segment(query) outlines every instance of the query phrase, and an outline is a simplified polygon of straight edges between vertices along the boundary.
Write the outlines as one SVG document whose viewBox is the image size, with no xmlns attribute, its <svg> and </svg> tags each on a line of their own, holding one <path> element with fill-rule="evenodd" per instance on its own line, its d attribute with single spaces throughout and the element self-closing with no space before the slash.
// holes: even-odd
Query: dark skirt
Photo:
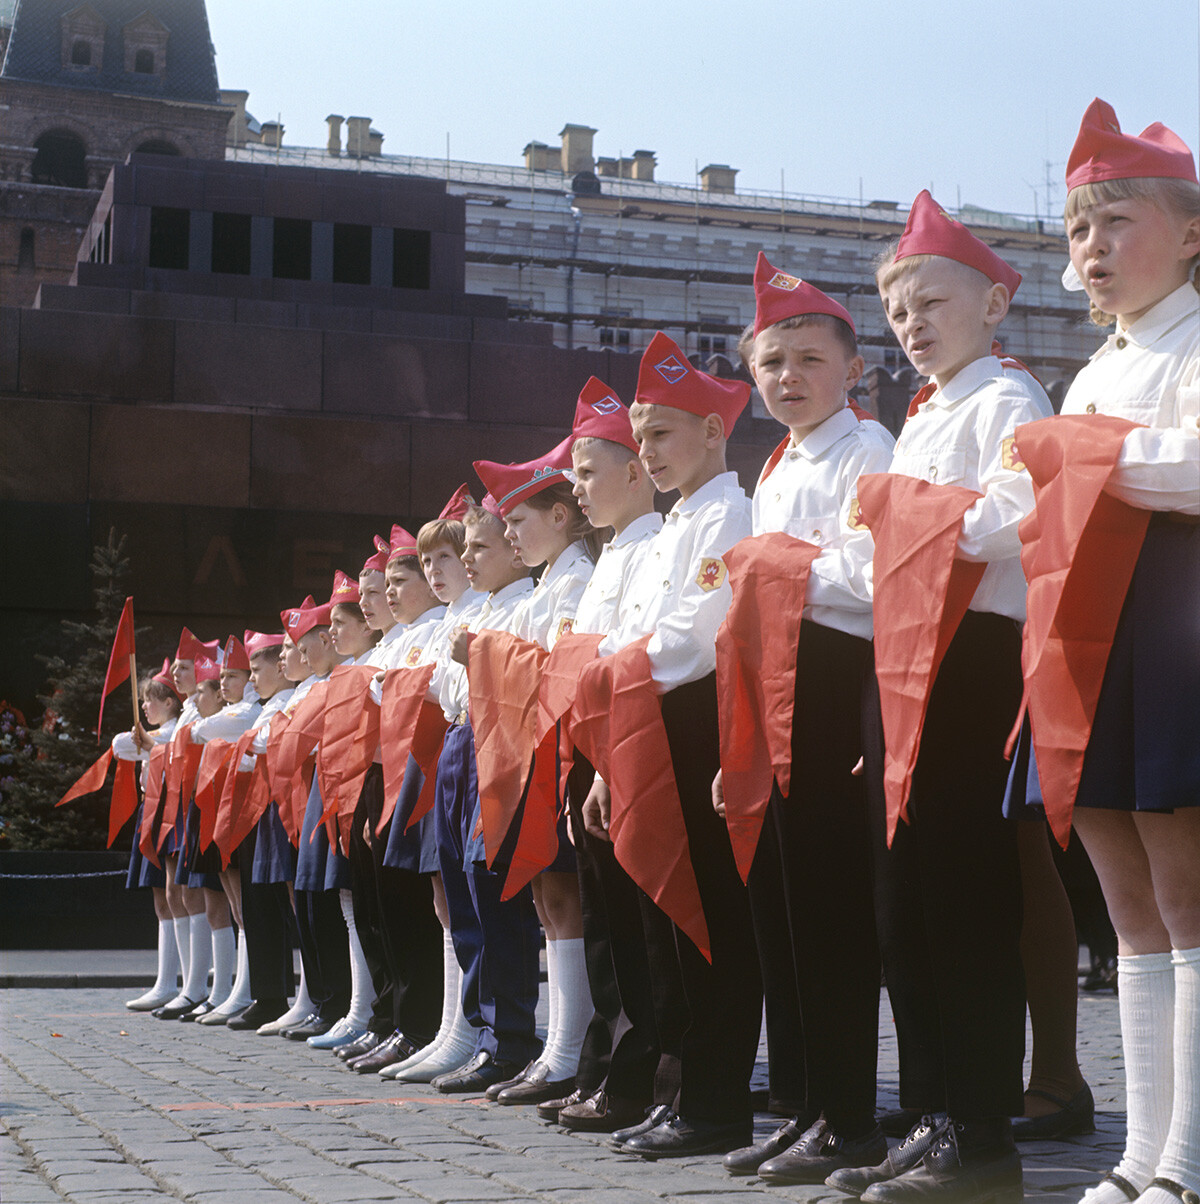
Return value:
<svg viewBox="0 0 1200 1204">
<path fill-rule="evenodd" d="M 296 872 L 296 850 L 290 841 L 280 819 L 277 803 L 271 801 L 257 823 L 251 879 L 254 884 L 263 885 L 294 881 Z"/>
<path fill-rule="evenodd" d="M 140 889 L 150 887 L 165 887 L 166 883 L 165 871 L 161 867 L 157 867 L 142 855 L 139 845 L 139 837 L 142 815 L 143 802 L 139 802 L 133 821 L 133 842 L 130 854 L 126 883 L 126 889 Z"/>
<path fill-rule="evenodd" d="M 194 889 L 222 890 L 219 878 L 220 862 L 219 852 L 214 844 L 202 855 L 198 849 L 201 815 L 194 800 L 189 800 L 181 825 L 177 820 L 176 826 L 178 858 L 175 875 L 175 883 Z"/>
<path fill-rule="evenodd" d="M 296 890 L 318 891 L 350 888 L 349 863 L 343 855 L 331 848 L 324 824 L 320 822 L 324 808 L 315 774 L 305 810 L 297 854 L 295 885 Z"/>
<path fill-rule="evenodd" d="M 434 820 L 432 810 L 410 829 L 407 826 L 425 783 L 425 778 L 414 759 L 410 755 L 406 768 L 400 794 L 387 829 L 387 839 L 382 862 L 384 866 L 428 874 L 439 872 Z"/>
</svg>

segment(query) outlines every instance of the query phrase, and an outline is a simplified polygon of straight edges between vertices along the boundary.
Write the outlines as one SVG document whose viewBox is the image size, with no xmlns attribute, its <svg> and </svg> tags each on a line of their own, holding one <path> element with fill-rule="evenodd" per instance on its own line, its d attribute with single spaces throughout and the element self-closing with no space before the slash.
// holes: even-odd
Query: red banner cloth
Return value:
<svg viewBox="0 0 1200 1204">
<path fill-rule="evenodd" d="M 132 604 L 132 597 L 127 597 L 119 618 L 109 662 L 106 672 L 100 704 L 97 726 L 97 736 L 99 740 L 105 702 L 108 694 L 130 677 L 130 659 L 135 653 L 134 630 L 134 620 Z"/>
<path fill-rule="evenodd" d="M 433 805 L 436 764 L 447 725 L 440 708 L 426 699 L 435 666 L 426 664 L 412 668 L 397 668 L 386 671 L 382 686 L 378 742 L 382 759 L 384 786 L 384 803 L 376 834 L 380 836 L 392 816 L 401 791 L 409 757 L 413 756 L 426 778 L 415 810 L 408 823 L 409 828 L 427 812 Z"/>
<path fill-rule="evenodd" d="M 252 727 L 242 734 L 233 746 L 227 761 L 227 770 L 220 793 L 213 833 L 213 838 L 221 854 L 223 866 L 227 866 L 233 854 L 258 821 L 271 798 L 267 777 L 265 757 L 256 756 L 252 770 L 244 771 L 239 767 L 259 732 Z M 282 716 L 275 715 L 273 722 Z"/>
<path fill-rule="evenodd" d="M 167 754 L 167 744 L 157 744 L 150 752 L 147 768 L 146 788 L 144 794 L 142 816 L 137 839 L 141 854 L 156 867 L 161 868 L 158 852 L 157 832 L 163 794 Z"/>
<path fill-rule="evenodd" d="M 742 539 L 724 558 L 734 598 L 715 639 L 722 773 L 727 828 L 742 881 L 748 878 L 775 780 L 785 798 L 790 794 L 793 718 L 796 687 L 797 648 L 810 568 L 821 549 L 780 531 Z"/>
<path fill-rule="evenodd" d="M 610 834 L 618 861 L 635 881 L 711 961 L 708 931 L 690 854 L 690 850 L 659 701 L 652 681 L 647 635 L 614 655 L 593 660 L 581 670 L 571 724 L 571 738 L 589 759 L 611 791 Z"/>
<path fill-rule="evenodd" d="M 103 753 L 75 782 L 58 802 L 56 808 L 80 797 L 99 791 L 104 785 L 110 763 L 115 758 L 111 748 Z"/>
<path fill-rule="evenodd" d="M 109 830 L 106 847 L 111 847 L 126 822 L 136 813 L 138 801 L 136 779 L 138 762 L 117 758 L 110 805 Z"/>
<path fill-rule="evenodd" d="M 311 785 L 315 750 L 323 734 L 328 681 L 320 681 L 313 685 L 295 707 L 277 735 L 274 726 L 268 743 L 267 768 L 273 796 L 278 802 L 281 820 L 293 844 L 297 844 Z"/>
<path fill-rule="evenodd" d="M 549 655 L 541 646 L 504 631 L 481 630 L 471 642 L 468 662 L 469 708 L 475 741 L 478 791 L 487 864 L 491 865 L 515 817 L 532 770 L 542 669 Z M 526 813 L 535 799 L 526 800 Z"/>
<path fill-rule="evenodd" d="M 1137 426 L 1123 419 L 1099 415 L 1071 415 L 1045 419 L 1016 428 L 1016 447 L 1034 482 L 1035 510 L 1021 523 L 1022 565 L 1029 584 L 1022 660 L 1035 755 L 1047 818 L 1059 843 L 1066 848 L 1081 771 L 1115 631 L 1151 516 L 1104 492 L 1128 433 Z"/>
<path fill-rule="evenodd" d="M 367 771 L 372 763 L 378 742 L 376 708 L 369 694 L 370 682 L 379 669 L 368 665 L 339 665 L 333 670 L 327 686 L 324 718 L 316 762 L 316 771 L 324 810 L 323 817 L 331 844 L 348 856 L 350 827 Z M 369 709 L 376 713 L 376 722 L 363 727 Z"/>
<path fill-rule="evenodd" d="M 214 838 L 217 815 L 234 744 L 230 741 L 215 739 L 204 744 L 197 775 L 194 795 L 200 818 L 198 850 L 205 851 Z"/>
<path fill-rule="evenodd" d="M 874 536 L 874 646 L 885 742 L 884 780 L 887 804 L 887 836 L 889 848 L 900 818 L 907 820 L 907 805 L 930 696 L 939 666 L 965 614 L 986 566 L 957 559 L 955 552 L 964 514 L 982 495 L 962 487 L 937 485 L 897 473 L 866 474 L 858 480 L 860 515 Z"/>
<path fill-rule="evenodd" d="M 192 743 L 190 739 L 191 724 L 184 724 L 176 728 L 167 747 L 162 811 L 156 843 L 161 844 L 175 824 L 181 810 L 185 812 L 192 797 L 204 745 Z"/>
</svg>

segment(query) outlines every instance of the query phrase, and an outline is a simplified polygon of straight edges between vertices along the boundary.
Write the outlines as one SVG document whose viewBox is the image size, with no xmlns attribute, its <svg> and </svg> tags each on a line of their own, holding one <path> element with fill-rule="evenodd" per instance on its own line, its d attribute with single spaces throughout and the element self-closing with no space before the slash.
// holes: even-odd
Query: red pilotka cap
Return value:
<svg viewBox="0 0 1200 1204">
<path fill-rule="evenodd" d="M 218 660 L 221 646 L 219 641 L 202 642 L 185 626 L 182 630 L 175 656 L 175 660 L 190 660 L 194 662 L 206 657 L 214 662 Z"/>
<path fill-rule="evenodd" d="M 258 652 L 270 647 L 278 647 L 282 645 L 284 638 L 283 634 L 276 634 L 262 633 L 246 629 L 242 637 L 245 650 L 248 658 Z"/>
<path fill-rule="evenodd" d="M 931 255 L 951 259 L 979 271 L 994 283 L 1004 285 L 1012 298 L 1023 277 L 959 221 L 951 218 L 934 200 L 928 190 L 922 190 L 913 203 L 894 258 L 894 262 L 916 255 Z"/>
<path fill-rule="evenodd" d="M 438 520 L 462 521 L 469 507 L 474 501 L 467 484 L 462 483 L 448 501 L 438 516 Z"/>
<path fill-rule="evenodd" d="M 219 680 L 220 672 L 220 662 L 216 657 L 210 656 L 206 650 L 203 654 L 197 656 L 194 661 L 194 671 L 197 684 L 206 681 L 214 681 Z"/>
<path fill-rule="evenodd" d="M 674 341 L 660 331 L 655 334 L 641 359 L 635 401 L 642 404 L 667 406 L 705 417 L 714 413 L 722 417 L 727 438 L 749 400 L 751 387 L 747 382 L 722 380 L 692 367 L 683 352 Z"/>
<path fill-rule="evenodd" d="M 1176 178 L 1197 182 L 1197 174 L 1191 151 L 1178 135 L 1160 122 L 1153 123 L 1136 136 L 1123 134 L 1113 108 L 1108 103 L 1096 98 L 1087 108 L 1067 163 L 1066 183 L 1069 190 L 1083 184 L 1123 178 Z"/>
<path fill-rule="evenodd" d="M 286 634 L 296 643 L 315 628 L 329 626 L 331 621 L 331 604 L 327 603 L 322 605 L 302 608 L 292 612 L 293 617 Z"/>
<path fill-rule="evenodd" d="M 249 655 L 245 646 L 236 636 L 230 635 L 225 643 L 222 667 L 228 669 L 249 672 L 250 667 L 249 660 Z"/>
<path fill-rule="evenodd" d="M 374 535 L 374 542 L 375 551 L 364 563 L 360 573 L 360 577 L 364 574 L 372 572 L 384 572 L 387 563 L 389 552 L 389 546 L 382 536 Z"/>
<path fill-rule="evenodd" d="M 328 606 L 342 604 L 358 604 L 360 600 L 358 582 L 340 570 L 336 570 Z"/>
<path fill-rule="evenodd" d="M 184 701 L 185 696 L 179 691 L 175 684 L 171 670 L 171 658 L 165 658 L 161 670 L 157 673 L 153 675 L 152 680 L 168 686 L 180 701 Z"/>
<path fill-rule="evenodd" d="M 394 524 L 391 530 L 387 563 L 400 558 L 418 555 L 417 538 L 398 524 Z"/>
<path fill-rule="evenodd" d="M 294 633 L 300 621 L 299 615 L 304 611 L 316 607 L 315 601 L 311 594 L 296 608 L 286 609 L 280 612 L 281 621 L 283 625 L 285 636 L 292 639 L 294 643 L 299 637 Z"/>
<path fill-rule="evenodd" d="M 791 317 L 813 314 L 826 314 L 844 321 L 856 335 L 855 323 L 845 308 L 815 286 L 775 268 L 760 250 L 757 259 L 754 280 L 756 307 L 754 330 L 755 337 L 769 327 Z"/>
<path fill-rule="evenodd" d="M 587 437 L 601 439 L 624 446 L 636 454 L 639 450 L 637 442 L 634 438 L 628 410 L 621 402 L 611 388 L 597 377 L 591 376 L 579 394 L 572 429 L 572 443 L 577 439 Z"/>
<path fill-rule="evenodd" d="M 571 467 L 570 449 L 574 436 L 570 436 L 544 456 L 524 463 L 504 465 L 489 461 L 475 461 L 473 467 L 495 502 L 500 517 L 504 517 L 521 502 L 550 486 L 567 480 L 566 474 Z"/>
</svg>

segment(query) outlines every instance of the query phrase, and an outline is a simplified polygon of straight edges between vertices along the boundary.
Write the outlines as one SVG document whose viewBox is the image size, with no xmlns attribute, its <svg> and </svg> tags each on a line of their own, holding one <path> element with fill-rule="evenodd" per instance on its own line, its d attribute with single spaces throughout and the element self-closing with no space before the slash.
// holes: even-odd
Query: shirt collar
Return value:
<svg viewBox="0 0 1200 1204">
<path fill-rule="evenodd" d="M 386 646 L 400 638 L 404 634 L 405 628 L 405 624 L 395 623 L 389 630 L 382 635 L 375 648 Z"/>
<path fill-rule="evenodd" d="M 799 443 L 794 445 L 791 450 L 797 451 L 808 460 L 815 460 L 821 457 L 833 446 L 858 426 L 859 419 L 846 404 L 807 434 Z"/>
<path fill-rule="evenodd" d="M 1158 302 L 1129 327 L 1125 329 L 1119 329 L 1109 336 L 1104 348 L 1116 343 L 1118 339 L 1123 338 L 1141 348 L 1148 348 L 1175 328 L 1179 323 L 1189 318 L 1195 322 L 1200 304 L 1200 297 L 1189 280 Z"/>
<path fill-rule="evenodd" d="M 619 534 L 614 536 L 605 548 L 618 548 L 626 546 L 654 533 L 661 529 L 663 519 L 661 514 L 653 510 L 632 520 Z"/>
<path fill-rule="evenodd" d="M 946 409 L 951 408 L 969 396 L 986 382 L 1002 374 L 1004 366 L 997 357 L 989 355 L 975 360 L 960 370 L 946 386 L 937 388 L 926 404 L 939 406 Z"/>
<path fill-rule="evenodd" d="M 546 569 L 539 580 L 537 587 L 541 591 L 560 577 L 570 574 L 582 562 L 590 566 L 592 562 L 582 541 L 576 541 L 563 550 L 553 564 Z"/>
<path fill-rule="evenodd" d="M 681 499 L 672 507 L 668 517 L 674 520 L 690 515 L 709 502 L 719 499 L 727 488 L 738 488 L 738 475 L 730 470 L 716 475 L 701 486 L 686 499 Z"/>
<path fill-rule="evenodd" d="M 488 596 L 484 604 L 487 609 L 491 610 L 504 605 L 509 601 L 516 599 L 530 592 L 534 586 L 531 578 L 523 577 L 510 583 L 498 591 Z"/>
</svg>

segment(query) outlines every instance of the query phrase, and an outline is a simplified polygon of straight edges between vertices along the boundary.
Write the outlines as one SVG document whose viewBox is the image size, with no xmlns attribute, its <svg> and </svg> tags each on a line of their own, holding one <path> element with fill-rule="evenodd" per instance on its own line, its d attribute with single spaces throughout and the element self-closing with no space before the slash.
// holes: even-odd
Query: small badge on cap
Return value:
<svg viewBox="0 0 1200 1204">
<path fill-rule="evenodd" d="M 687 365 L 681 363 L 677 356 L 671 355 L 654 366 L 656 370 L 668 384 L 675 384 L 688 374 L 689 369 Z"/>
<path fill-rule="evenodd" d="M 591 408 L 598 414 L 603 416 L 617 412 L 621 407 L 620 402 L 611 397 L 607 397 L 599 401 L 591 403 Z"/>
<path fill-rule="evenodd" d="M 780 271 L 777 271 L 773 277 L 768 281 L 768 286 L 791 292 L 798 288 L 803 282 L 801 279 Z"/>
</svg>

